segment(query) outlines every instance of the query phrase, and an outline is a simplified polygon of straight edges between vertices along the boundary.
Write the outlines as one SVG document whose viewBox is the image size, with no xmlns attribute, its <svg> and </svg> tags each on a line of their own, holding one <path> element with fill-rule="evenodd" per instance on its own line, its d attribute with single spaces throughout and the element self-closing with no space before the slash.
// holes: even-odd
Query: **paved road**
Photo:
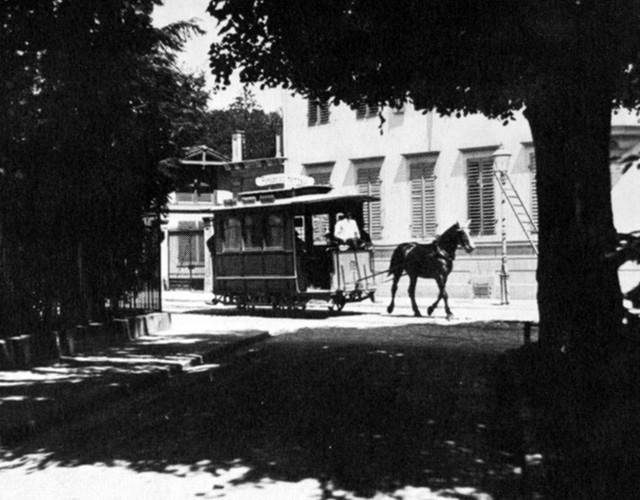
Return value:
<svg viewBox="0 0 640 500">
<path fill-rule="evenodd" d="M 234 356 L 215 369 L 174 379 L 170 384 L 140 394 L 60 430 L 36 437 L 18 449 L 6 450 L 0 469 L 3 499 L 52 499 L 205 498 L 301 500 L 343 498 L 407 499 L 456 498 L 514 498 L 522 481 L 518 458 L 503 448 L 493 422 L 491 371 L 498 354 L 519 344 L 519 336 L 508 328 L 450 326 L 399 319 L 390 325 L 374 314 L 366 327 L 359 328 L 327 319 L 306 320 L 307 329 L 296 330 L 295 319 L 231 317 L 263 329 L 265 319 L 279 321 L 281 334 Z M 220 321 L 210 321 L 211 328 Z"/>
</svg>

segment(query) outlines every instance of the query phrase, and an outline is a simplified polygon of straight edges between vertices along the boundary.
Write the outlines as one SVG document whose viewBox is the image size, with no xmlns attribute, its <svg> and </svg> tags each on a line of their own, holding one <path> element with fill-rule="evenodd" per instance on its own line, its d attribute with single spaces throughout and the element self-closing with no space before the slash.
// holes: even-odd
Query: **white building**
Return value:
<svg viewBox="0 0 640 500">
<path fill-rule="evenodd" d="M 345 105 L 329 106 L 313 103 L 298 96 L 285 96 L 283 102 L 285 173 L 292 175 L 307 175 L 336 187 L 365 191 L 379 196 L 381 201 L 370 206 L 365 223 L 377 250 L 377 270 L 387 267 L 391 252 L 399 242 L 415 240 L 426 242 L 455 222 L 471 220 L 471 230 L 477 249 L 472 255 L 459 253 L 447 289 L 451 295 L 461 297 L 499 297 L 501 190 L 493 174 L 492 154 L 500 144 L 511 153 L 507 172 L 523 202 L 535 221 L 537 217 L 537 199 L 533 188 L 535 179 L 535 158 L 531 134 L 526 120 L 520 115 L 507 124 L 478 115 L 463 117 L 442 117 L 434 113 L 423 114 L 406 105 L 400 110 L 371 108 L 363 106 L 356 111 Z M 508 242 L 509 295 L 513 298 L 534 298 L 536 291 L 535 271 L 536 255 L 512 210 L 506 206 L 506 231 Z M 637 116 L 629 114 L 614 115 L 611 148 L 612 157 L 619 157 L 640 141 L 640 129 Z M 435 286 L 431 280 L 419 280 L 419 293 L 435 293 Z M 619 165 L 614 162 L 612 166 L 612 180 L 614 184 L 620 176 Z M 534 244 L 538 236 L 531 232 Z"/>
</svg>

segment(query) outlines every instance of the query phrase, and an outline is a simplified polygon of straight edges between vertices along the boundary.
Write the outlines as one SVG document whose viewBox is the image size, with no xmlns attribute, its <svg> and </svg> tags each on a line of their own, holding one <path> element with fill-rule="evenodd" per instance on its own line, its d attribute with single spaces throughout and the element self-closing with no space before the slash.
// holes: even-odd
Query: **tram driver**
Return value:
<svg viewBox="0 0 640 500">
<path fill-rule="evenodd" d="M 338 213 L 338 220 L 336 223 L 334 230 L 334 237 L 338 244 L 348 246 L 352 249 L 358 249 L 361 245 L 361 234 L 357 223 L 353 218 L 351 212 L 347 212 L 343 215 Z"/>
</svg>

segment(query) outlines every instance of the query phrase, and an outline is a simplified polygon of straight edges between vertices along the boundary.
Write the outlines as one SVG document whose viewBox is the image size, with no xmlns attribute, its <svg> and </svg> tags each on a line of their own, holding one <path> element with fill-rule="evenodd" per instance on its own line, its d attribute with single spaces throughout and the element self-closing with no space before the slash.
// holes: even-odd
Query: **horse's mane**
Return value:
<svg viewBox="0 0 640 500">
<path fill-rule="evenodd" d="M 458 244 L 457 235 L 460 228 L 459 223 L 455 223 L 447 229 L 444 233 L 440 235 L 434 240 L 433 245 L 450 254 L 451 254 L 451 258 L 455 258 L 455 252 Z"/>
<path fill-rule="evenodd" d="M 447 229 L 440 235 L 436 236 L 435 240 L 434 238 L 434 243 L 446 242 L 456 235 L 456 234 L 459 229 L 460 228 L 459 223 L 456 223 L 452 225 Z"/>
</svg>

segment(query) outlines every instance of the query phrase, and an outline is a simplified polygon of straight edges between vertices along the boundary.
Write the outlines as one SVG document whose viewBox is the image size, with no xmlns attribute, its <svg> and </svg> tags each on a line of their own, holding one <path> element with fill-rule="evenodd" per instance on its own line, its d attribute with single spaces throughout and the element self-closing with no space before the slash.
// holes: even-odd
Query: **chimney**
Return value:
<svg viewBox="0 0 640 500">
<path fill-rule="evenodd" d="M 282 157 L 282 143 L 280 134 L 276 134 L 275 139 L 275 157 L 280 158 L 278 157 Z"/>
<path fill-rule="evenodd" d="M 231 158 L 232 162 L 239 162 L 243 160 L 244 133 L 244 131 L 236 130 L 232 135 L 232 154 Z"/>
</svg>

